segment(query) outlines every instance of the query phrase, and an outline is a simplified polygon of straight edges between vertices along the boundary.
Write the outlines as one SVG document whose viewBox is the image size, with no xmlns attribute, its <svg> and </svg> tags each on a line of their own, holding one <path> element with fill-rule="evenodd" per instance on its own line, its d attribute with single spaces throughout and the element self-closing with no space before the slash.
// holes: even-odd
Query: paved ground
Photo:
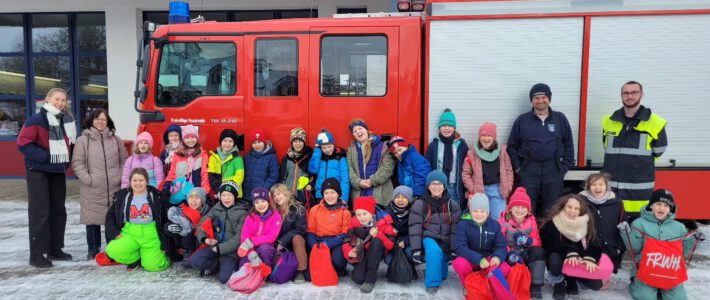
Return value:
<svg viewBox="0 0 710 300">
<path fill-rule="evenodd" d="M 24 182 L 19 180 L 0 180 L 0 252 L 0 298 L 7 299 L 190 299 L 198 298 L 219 299 L 248 298 L 230 290 L 217 282 L 215 278 L 200 278 L 194 271 L 175 266 L 161 273 L 151 273 L 140 270 L 127 273 L 124 266 L 99 267 L 92 261 L 85 261 L 86 251 L 84 226 L 78 222 L 79 208 L 76 181 L 69 181 L 67 208 L 69 218 L 67 226 L 65 250 L 76 257 L 73 262 L 55 262 L 55 267 L 48 269 L 36 269 L 28 265 L 27 209 Z M 338 287 L 320 288 L 307 284 L 265 285 L 248 299 L 388 299 L 424 300 L 437 299 L 463 299 L 461 286 L 455 273 L 450 267 L 449 278 L 436 295 L 430 296 L 424 292 L 423 282 L 419 281 L 406 286 L 387 283 L 384 278 L 385 268 L 381 267 L 379 274 L 380 278 L 372 294 L 361 294 L 356 285 L 347 278 L 341 278 L 341 283 Z M 689 271 L 690 280 L 685 284 L 690 299 L 705 299 L 710 293 L 710 266 L 710 246 L 705 244 L 699 246 Z M 612 278 L 612 285 L 609 290 L 598 292 L 584 291 L 575 299 L 631 299 L 627 292 L 629 263 L 627 260 L 623 270 Z M 543 292 L 546 299 L 551 299 L 551 287 L 547 284 Z M 423 265 L 417 269 L 423 276 Z M 707 225 L 704 230 L 710 233 Z"/>
</svg>

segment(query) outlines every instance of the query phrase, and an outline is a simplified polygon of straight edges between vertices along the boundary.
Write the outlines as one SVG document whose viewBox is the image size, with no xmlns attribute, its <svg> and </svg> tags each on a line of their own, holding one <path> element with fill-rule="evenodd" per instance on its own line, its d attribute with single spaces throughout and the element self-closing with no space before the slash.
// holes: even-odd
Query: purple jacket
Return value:
<svg viewBox="0 0 710 300">
<path fill-rule="evenodd" d="M 151 154 L 134 154 L 125 161 L 121 179 L 121 188 L 127 188 L 130 184 L 130 179 L 129 177 L 133 169 L 138 168 L 144 168 L 149 173 L 149 185 L 157 188 L 164 178 L 163 167 L 161 160 L 158 157 Z"/>
<path fill-rule="evenodd" d="M 281 229 L 281 215 L 272 209 L 271 209 L 262 217 L 255 213 L 250 213 L 247 217 L 242 228 L 241 239 L 242 244 L 246 239 L 250 239 L 254 247 L 264 244 L 269 244 L 273 245 L 277 238 Z"/>
</svg>

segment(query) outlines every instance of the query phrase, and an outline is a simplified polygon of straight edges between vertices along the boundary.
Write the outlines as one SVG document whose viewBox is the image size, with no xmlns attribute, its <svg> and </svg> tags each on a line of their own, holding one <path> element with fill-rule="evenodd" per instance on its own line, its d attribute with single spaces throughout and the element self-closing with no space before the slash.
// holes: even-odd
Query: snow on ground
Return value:
<svg viewBox="0 0 710 300">
<path fill-rule="evenodd" d="M 101 267 L 86 259 L 85 228 L 79 222 L 79 205 L 75 198 L 67 202 L 68 218 L 64 250 L 74 256 L 74 262 L 54 262 L 55 266 L 48 269 L 39 269 L 29 266 L 27 215 L 27 205 L 25 199 L 10 200 L 0 200 L 0 273 L 0 299 L 74 299 L 78 298 L 105 299 L 220 299 L 248 298 L 253 299 L 405 299 L 409 300 L 450 299 L 463 299 L 462 288 L 453 269 L 449 267 L 449 278 L 435 295 L 426 295 L 422 280 L 406 285 L 389 284 L 384 278 L 386 269 L 383 264 L 379 271 L 379 278 L 373 294 L 362 294 L 357 286 L 347 277 L 342 278 L 338 287 L 318 288 L 309 283 L 277 285 L 268 283 L 249 297 L 231 291 L 212 277 L 200 278 L 196 271 L 184 269 L 178 264 L 161 273 L 150 273 L 139 269 L 128 273 L 124 266 Z M 689 279 L 686 283 L 689 299 L 706 299 L 710 293 L 710 246 L 706 244 L 699 245 L 689 269 Z M 597 292 L 582 290 L 580 295 L 571 299 L 630 299 L 628 292 L 628 268 L 631 263 L 627 260 L 619 274 L 613 276 L 610 290 Z M 552 288 L 548 283 L 543 290 L 544 299 L 551 299 Z M 419 275 L 423 278 L 424 266 L 418 266 Z M 702 229 L 710 235 L 710 230 L 707 226 Z"/>
</svg>

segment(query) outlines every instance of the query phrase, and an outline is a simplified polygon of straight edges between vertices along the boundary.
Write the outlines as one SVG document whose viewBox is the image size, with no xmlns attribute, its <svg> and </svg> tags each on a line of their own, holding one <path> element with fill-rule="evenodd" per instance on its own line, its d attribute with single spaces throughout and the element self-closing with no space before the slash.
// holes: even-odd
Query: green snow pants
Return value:
<svg viewBox="0 0 710 300">
<path fill-rule="evenodd" d="M 161 243 L 156 228 L 155 222 L 147 224 L 139 224 L 125 223 L 121 231 L 121 236 L 109 242 L 106 248 L 106 252 L 109 257 L 122 264 L 131 264 L 141 259 L 141 266 L 147 271 L 155 272 L 164 270 L 169 267 L 170 262 L 165 253 L 161 251 Z"/>
<path fill-rule="evenodd" d="M 635 278 L 630 286 L 630 292 L 633 298 L 640 300 L 653 299 L 657 299 L 657 293 L 659 289 L 650 286 L 642 282 L 637 278 Z M 688 300 L 687 295 L 683 284 L 681 284 L 669 290 L 661 290 L 662 300 Z"/>
</svg>

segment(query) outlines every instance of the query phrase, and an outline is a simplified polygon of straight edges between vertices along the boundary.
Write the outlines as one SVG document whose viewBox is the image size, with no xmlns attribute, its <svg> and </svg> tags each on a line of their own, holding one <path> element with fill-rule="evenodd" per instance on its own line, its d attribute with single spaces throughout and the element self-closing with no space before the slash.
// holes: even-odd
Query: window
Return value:
<svg viewBox="0 0 710 300">
<path fill-rule="evenodd" d="M 163 47 L 161 56 L 157 90 L 158 96 L 157 105 L 162 106 L 182 106 L 201 96 L 208 95 L 233 95 L 236 91 L 236 46 L 232 43 L 169 43 Z"/>
<path fill-rule="evenodd" d="M 19 134 L 19 130 L 24 123 L 27 114 L 26 107 L 26 60 L 24 54 L 25 47 L 23 17 L 21 14 L 0 14 L 0 35 L 3 37 L 0 40 L 0 138 L 11 138 Z"/>
<path fill-rule="evenodd" d="M 255 82 L 254 96 L 298 96 L 298 41 L 294 39 L 259 39 L 256 41 L 255 68 L 254 72 Z"/>
<path fill-rule="evenodd" d="M 321 42 L 321 68 L 320 89 L 322 96 L 385 96 L 387 87 L 387 38 L 383 36 L 325 36 Z"/>
</svg>

